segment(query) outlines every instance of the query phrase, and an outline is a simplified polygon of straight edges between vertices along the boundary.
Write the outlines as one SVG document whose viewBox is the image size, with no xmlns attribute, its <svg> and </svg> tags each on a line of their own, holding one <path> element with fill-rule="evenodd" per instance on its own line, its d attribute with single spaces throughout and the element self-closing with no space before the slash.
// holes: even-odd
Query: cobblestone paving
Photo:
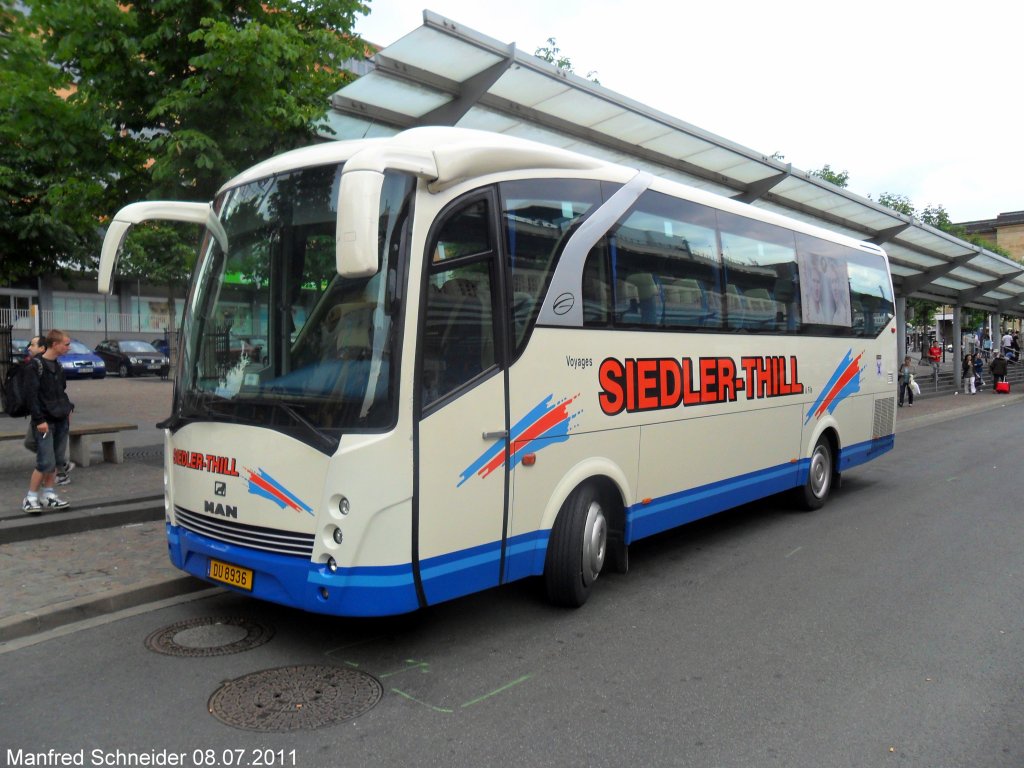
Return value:
<svg viewBox="0 0 1024 768">
<path fill-rule="evenodd" d="M 164 522 L 151 522 L 0 545 L 0 569 L 3 585 L 0 595 L 0 620 L 24 613 L 58 609 L 74 601 L 162 582 L 182 575 L 168 560 Z"/>
</svg>

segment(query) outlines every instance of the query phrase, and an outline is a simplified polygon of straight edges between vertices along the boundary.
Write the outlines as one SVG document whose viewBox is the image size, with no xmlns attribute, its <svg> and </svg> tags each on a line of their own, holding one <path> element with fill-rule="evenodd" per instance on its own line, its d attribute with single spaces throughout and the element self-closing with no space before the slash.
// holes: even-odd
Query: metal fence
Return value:
<svg viewBox="0 0 1024 768">
<path fill-rule="evenodd" d="M 40 330 L 43 334 L 50 329 L 57 328 L 70 333 L 90 331 L 97 333 L 105 337 L 118 334 L 133 333 L 149 337 L 159 337 L 167 328 L 166 317 L 140 315 L 136 313 L 92 312 L 82 312 L 58 310 L 44 310 L 39 312 Z M 15 336 L 31 335 L 34 331 L 31 310 L 0 308 L 0 326 L 9 326 Z"/>
</svg>

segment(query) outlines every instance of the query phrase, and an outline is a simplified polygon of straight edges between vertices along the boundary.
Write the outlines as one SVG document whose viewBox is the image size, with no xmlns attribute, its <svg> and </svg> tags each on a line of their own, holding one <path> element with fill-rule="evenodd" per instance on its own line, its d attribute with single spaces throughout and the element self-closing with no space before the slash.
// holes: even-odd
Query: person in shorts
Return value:
<svg viewBox="0 0 1024 768">
<path fill-rule="evenodd" d="M 58 510 L 67 508 L 70 504 L 56 495 L 54 488 L 58 467 L 66 466 L 70 416 L 74 408 L 67 395 L 64 372 L 57 358 L 68 351 L 71 337 L 56 329 L 47 333 L 45 349 L 30 365 L 37 370 L 30 370 L 26 378 L 26 395 L 31 405 L 31 425 L 36 434 L 36 466 L 31 476 L 28 491 L 21 508 L 29 514 L 38 515 L 45 509 Z"/>
</svg>

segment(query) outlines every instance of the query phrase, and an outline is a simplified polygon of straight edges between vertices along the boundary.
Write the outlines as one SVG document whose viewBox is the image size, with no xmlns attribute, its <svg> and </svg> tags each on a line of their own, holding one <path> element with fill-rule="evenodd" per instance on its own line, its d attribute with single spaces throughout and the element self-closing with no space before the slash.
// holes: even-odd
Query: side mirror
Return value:
<svg viewBox="0 0 1024 768">
<path fill-rule="evenodd" d="M 101 253 L 98 274 L 98 292 L 108 294 L 112 293 L 113 277 L 121 247 L 129 230 L 133 225 L 149 220 L 180 221 L 205 225 L 225 252 L 228 247 L 226 232 L 209 203 L 194 203 L 170 201 L 136 202 L 121 209 L 111 222 L 104 237 Z"/>
<path fill-rule="evenodd" d="M 377 271 L 379 263 L 379 235 L 380 201 L 384 180 L 384 174 L 374 170 L 354 170 L 343 174 L 340 183 L 336 243 L 336 267 L 339 275 L 352 278 L 373 276 Z"/>
</svg>

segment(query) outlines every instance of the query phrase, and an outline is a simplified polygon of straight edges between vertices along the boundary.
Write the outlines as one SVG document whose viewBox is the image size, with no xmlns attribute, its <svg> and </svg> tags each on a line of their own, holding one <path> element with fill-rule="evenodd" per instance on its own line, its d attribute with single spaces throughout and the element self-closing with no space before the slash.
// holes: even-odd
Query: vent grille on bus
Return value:
<svg viewBox="0 0 1024 768">
<path fill-rule="evenodd" d="M 192 532 L 227 543 L 235 544 L 269 552 L 306 557 L 312 557 L 315 535 L 272 529 L 239 523 L 231 520 L 214 519 L 204 515 L 200 515 L 176 505 L 175 510 L 176 519 L 179 525 Z"/>
<path fill-rule="evenodd" d="M 876 439 L 889 436 L 894 433 L 895 421 L 895 397 L 887 397 L 874 400 L 873 438 Z"/>
</svg>

